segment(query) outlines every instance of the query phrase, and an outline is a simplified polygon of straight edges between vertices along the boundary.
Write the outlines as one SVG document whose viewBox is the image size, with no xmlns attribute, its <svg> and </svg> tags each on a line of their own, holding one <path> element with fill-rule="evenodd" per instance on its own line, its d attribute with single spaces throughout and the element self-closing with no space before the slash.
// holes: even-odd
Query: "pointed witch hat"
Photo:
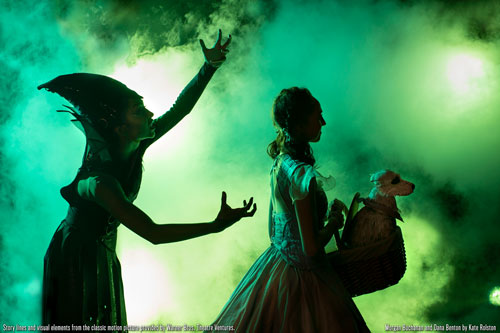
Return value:
<svg viewBox="0 0 500 333">
<path fill-rule="evenodd" d="M 45 89 L 58 94 L 67 100 L 77 108 L 80 114 L 88 116 L 92 120 L 102 118 L 106 118 L 114 112 L 120 111 L 127 106 L 130 99 L 135 98 L 141 99 L 142 97 L 122 83 L 109 77 L 102 75 L 86 73 L 75 73 L 73 74 L 61 75 L 48 82 L 38 86 L 38 89 Z"/>
<path fill-rule="evenodd" d="M 50 81 L 38 86 L 38 90 L 45 89 L 58 94 L 70 102 L 77 109 L 67 106 L 68 110 L 57 110 L 60 112 L 70 112 L 75 118 L 72 122 L 83 132 L 86 137 L 87 143 L 84 159 L 92 159 L 97 156 L 102 160 L 110 160 L 109 153 L 107 149 L 107 142 L 103 137 L 103 131 L 96 125 L 102 121 L 107 126 L 111 124 L 120 122 L 118 113 L 125 109 L 128 105 L 130 99 L 142 99 L 142 97 L 122 83 L 109 77 L 102 75 L 86 73 L 76 73 L 59 76 Z"/>
</svg>

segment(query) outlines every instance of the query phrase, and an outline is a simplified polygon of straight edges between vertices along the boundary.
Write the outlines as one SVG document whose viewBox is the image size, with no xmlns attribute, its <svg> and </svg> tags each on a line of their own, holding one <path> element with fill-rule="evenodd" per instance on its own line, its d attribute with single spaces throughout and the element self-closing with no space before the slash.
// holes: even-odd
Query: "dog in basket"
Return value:
<svg viewBox="0 0 500 333">
<path fill-rule="evenodd" d="M 364 199 L 360 199 L 364 206 L 343 229 L 342 240 L 348 247 L 357 247 L 369 244 L 388 237 L 396 229 L 396 219 L 403 221 L 396 204 L 395 196 L 406 196 L 412 194 L 415 188 L 414 184 L 401 178 L 399 174 L 389 170 L 382 170 L 371 175 L 370 181 L 376 186 L 371 190 L 368 198 Z"/>
</svg>

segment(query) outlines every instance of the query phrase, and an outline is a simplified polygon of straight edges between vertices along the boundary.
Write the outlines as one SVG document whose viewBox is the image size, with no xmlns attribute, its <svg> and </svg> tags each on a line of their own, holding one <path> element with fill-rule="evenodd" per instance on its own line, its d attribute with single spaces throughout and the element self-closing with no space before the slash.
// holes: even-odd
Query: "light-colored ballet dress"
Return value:
<svg viewBox="0 0 500 333">
<path fill-rule="evenodd" d="M 337 274 L 327 261 L 324 251 L 313 257 L 306 256 L 303 249 L 293 201 L 305 198 L 308 194 L 312 179 L 316 177 L 317 183 L 314 200 L 318 213 L 314 225 L 316 233 L 323 227 L 327 204 L 327 200 L 316 172 L 311 165 L 294 160 L 288 154 L 281 154 L 275 159 L 271 172 L 271 203 L 269 221 L 270 246 L 256 261 L 242 279 L 218 316 L 212 325 L 215 330 L 224 330 L 232 327 L 237 332 L 370 332 L 352 299 L 342 284 Z"/>
</svg>

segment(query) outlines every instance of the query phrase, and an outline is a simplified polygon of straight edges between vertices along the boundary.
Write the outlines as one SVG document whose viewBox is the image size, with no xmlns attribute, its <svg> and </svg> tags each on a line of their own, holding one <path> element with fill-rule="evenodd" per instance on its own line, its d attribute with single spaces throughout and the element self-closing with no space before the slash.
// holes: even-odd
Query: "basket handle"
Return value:
<svg viewBox="0 0 500 333">
<path fill-rule="evenodd" d="M 359 203 L 363 201 L 360 198 L 360 193 L 356 192 L 351 202 L 351 204 L 347 215 L 342 234 L 341 238 L 338 234 L 338 230 L 336 231 L 335 236 L 339 249 L 346 248 L 345 241 L 348 237 L 348 236 L 352 231 L 352 221 L 354 217 L 358 211 L 359 207 Z M 338 237 L 339 239 L 336 238 Z"/>
</svg>

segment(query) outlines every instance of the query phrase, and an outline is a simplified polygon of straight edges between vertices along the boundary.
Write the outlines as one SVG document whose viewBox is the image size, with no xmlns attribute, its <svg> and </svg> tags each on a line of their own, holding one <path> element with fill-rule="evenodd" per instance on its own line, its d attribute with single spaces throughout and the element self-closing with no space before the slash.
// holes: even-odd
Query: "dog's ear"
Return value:
<svg viewBox="0 0 500 333">
<path fill-rule="evenodd" d="M 379 178 L 380 180 L 381 171 L 373 173 L 370 176 L 370 182 L 377 184 L 380 183 Z"/>
<path fill-rule="evenodd" d="M 381 180 L 383 177 L 383 175 L 388 171 L 385 169 L 378 171 L 370 175 L 370 182 L 374 183 L 376 186 L 380 186 L 382 184 Z"/>
</svg>

